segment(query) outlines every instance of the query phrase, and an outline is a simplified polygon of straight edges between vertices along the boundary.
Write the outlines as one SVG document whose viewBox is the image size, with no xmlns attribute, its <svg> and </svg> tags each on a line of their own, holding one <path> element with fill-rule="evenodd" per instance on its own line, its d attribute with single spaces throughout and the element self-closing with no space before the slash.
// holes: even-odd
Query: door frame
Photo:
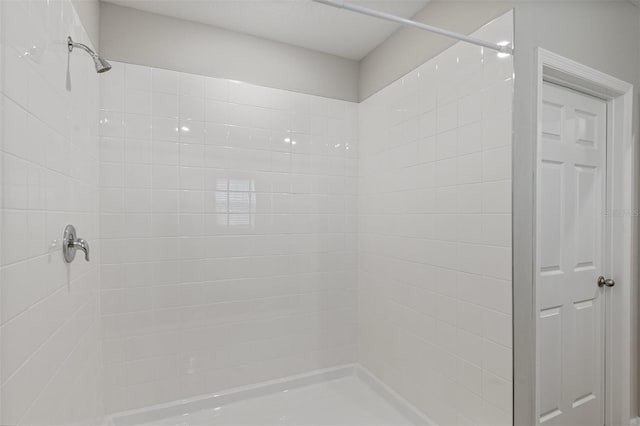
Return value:
<svg viewBox="0 0 640 426">
<path fill-rule="evenodd" d="M 536 321 L 536 276 L 535 272 L 537 244 L 536 211 L 538 147 L 541 135 L 542 82 L 548 81 L 607 101 L 607 227 L 605 236 L 609 253 L 610 276 L 616 280 L 616 287 L 605 295 L 606 322 L 605 365 L 605 421 L 607 425 L 625 425 L 630 423 L 631 389 L 631 342 L 635 340 L 632 335 L 632 296 L 636 295 L 636 268 L 634 263 L 636 242 L 634 220 L 635 196 L 634 172 L 635 152 L 632 128 L 633 85 L 544 49 L 536 48 L 535 67 L 531 101 L 531 124 L 533 147 L 519 147 L 518 140 L 514 140 L 513 165 L 524 164 L 523 170 L 531 173 L 513 173 L 513 284 L 514 397 L 513 420 L 515 425 L 537 424 L 537 394 L 536 390 L 537 372 Z"/>
</svg>

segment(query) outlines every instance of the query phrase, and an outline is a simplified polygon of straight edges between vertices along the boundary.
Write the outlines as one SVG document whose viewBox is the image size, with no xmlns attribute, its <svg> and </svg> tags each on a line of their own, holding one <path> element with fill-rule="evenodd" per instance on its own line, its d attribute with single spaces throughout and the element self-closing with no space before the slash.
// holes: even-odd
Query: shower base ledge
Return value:
<svg viewBox="0 0 640 426">
<path fill-rule="evenodd" d="M 273 396 L 283 392 L 309 389 L 314 386 L 331 385 L 340 381 L 350 380 L 357 380 L 360 386 L 365 386 L 368 391 L 372 391 L 392 407 L 400 416 L 407 420 L 402 424 L 411 425 L 436 425 L 419 410 L 360 364 L 355 363 L 324 369 L 231 389 L 226 391 L 203 395 L 148 407 L 111 414 L 105 420 L 105 426 L 129 426 L 149 424 L 175 424 L 162 421 L 187 415 L 191 416 L 207 410 L 215 410 L 238 403 L 247 403 L 258 398 Z M 184 422 L 188 425 L 193 423 Z"/>
</svg>

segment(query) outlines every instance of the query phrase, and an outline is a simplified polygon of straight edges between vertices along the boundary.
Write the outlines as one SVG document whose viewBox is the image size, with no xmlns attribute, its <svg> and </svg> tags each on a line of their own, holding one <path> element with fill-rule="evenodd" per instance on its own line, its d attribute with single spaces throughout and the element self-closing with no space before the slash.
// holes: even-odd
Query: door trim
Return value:
<svg viewBox="0 0 640 426">
<path fill-rule="evenodd" d="M 513 173 L 513 248 L 513 289 L 514 393 L 513 420 L 516 425 L 537 424 L 536 375 L 536 289 L 535 285 L 536 245 L 536 205 L 538 146 L 541 134 L 542 82 L 547 81 L 603 99 L 607 102 L 607 206 L 609 210 L 606 220 L 608 229 L 606 250 L 610 253 L 610 274 L 616 281 L 616 288 L 605 296 L 606 313 L 605 384 L 605 420 L 607 425 L 630 424 L 631 367 L 632 317 L 631 300 L 636 284 L 634 259 L 636 242 L 633 214 L 635 203 L 634 167 L 635 153 L 632 126 L 633 85 L 544 49 L 536 48 L 532 104 L 522 108 L 531 110 L 531 125 L 533 146 L 521 147 L 518 140 L 514 140 L 513 163 L 527 165 L 521 169 L 531 173 Z M 523 140 L 530 139 L 524 134 Z"/>
</svg>

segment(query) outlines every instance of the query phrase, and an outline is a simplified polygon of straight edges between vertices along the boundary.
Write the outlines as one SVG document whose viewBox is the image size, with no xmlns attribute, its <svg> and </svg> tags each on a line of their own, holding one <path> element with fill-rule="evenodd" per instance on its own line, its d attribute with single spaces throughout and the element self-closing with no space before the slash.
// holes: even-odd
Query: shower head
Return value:
<svg viewBox="0 0 640 426">
<path fill-rule="evenodd" d="M 108 71 L 112 68 L 111 64 L 107 61 L 96 55 L 96 56 L 93 57 L 94 62 L 97 73 L 102 73 Z"/>
<path fill-rule="evenodd" d="M 89 53 L 93 60 L 97 73 L 102 73 L 108 71 L 112 68 L 111 64 L 109 62 L 102 58 L 90 48 L 84 44 L 80 43 L 74 42 L 70 36 L 67 39 L 68 52 L 72 52 L 75 47 L 79 48 Z"/>
</svg>

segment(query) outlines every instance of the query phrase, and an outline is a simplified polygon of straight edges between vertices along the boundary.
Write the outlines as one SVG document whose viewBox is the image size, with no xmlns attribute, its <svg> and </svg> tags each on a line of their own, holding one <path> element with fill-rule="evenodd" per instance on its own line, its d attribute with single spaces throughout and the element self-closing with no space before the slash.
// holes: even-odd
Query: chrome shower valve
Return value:
<svg viewBox="0 0 640 426">
<path fill-rule="evenodd" d="M 64 232 L 63 241 L 63 245 L 62 249 L 65 262 L 70 263 L 74 260 L 77 250 L 82 250 L 84 253 L 86 262 L 90 261 L 90 249 L 89 245 L 87 241 L 81 238 L 77 238 L 77 234 L 74 225 L 66 225 Z"/>
</svg>

